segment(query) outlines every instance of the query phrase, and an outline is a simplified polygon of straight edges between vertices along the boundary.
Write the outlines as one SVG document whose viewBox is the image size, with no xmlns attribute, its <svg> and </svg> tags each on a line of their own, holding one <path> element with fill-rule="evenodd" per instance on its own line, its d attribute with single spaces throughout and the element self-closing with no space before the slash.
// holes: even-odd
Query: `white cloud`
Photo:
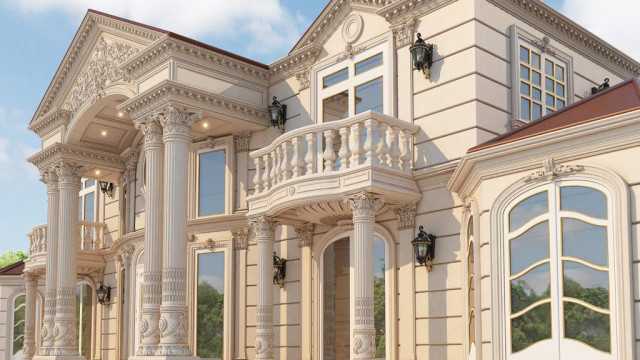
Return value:
<svg viewBox="0 0 640 360">
<path fill-rule="evenodd" d="M 638 27 L 638 14 L 640 14 L 640 1 L 636 0 L 611 0 L 607 1 L 595 0 L 564 0 L 562 11 L 567 16 L 612 45 L 622 51 L 636 60 L 640 60 L 640 39 Z"/>
<path fill-rule="evenodd" d="M 226 40 L 232 39 L 250 52 L 260 54 L 270 54 L 280 57 L 293 45 L 300 35 L 304 22 L 299 14 L 294 14 L 283 6 L 279 0 L 183 0 L 178 7 L 175 0 L 55 0 L 2 0 L 7 5 L 28 13 L 38 13 L 54 11 L 61 11 L 80 17 L 90 8 L 112 14 L 194 38 L 211 37 L 215 39 Z"/>
<path fill-rule="evenodd" d="M 15 109 L 9 110 L 0 105 L 0 133 L 5 134 L 10 134 L 10 136 L 0 137 L 0 181 L 10 181 L 39 180 L 39 174 L 35 166 L 26 162 L 25 159 L 34 154 L 41 149 L 37 147 L 29 144 L 30 140 L 37 144 L 39 142 L 34 134 L 29 133 L 24 126 L 26 119 L 23 112 Z"/>
</svg>

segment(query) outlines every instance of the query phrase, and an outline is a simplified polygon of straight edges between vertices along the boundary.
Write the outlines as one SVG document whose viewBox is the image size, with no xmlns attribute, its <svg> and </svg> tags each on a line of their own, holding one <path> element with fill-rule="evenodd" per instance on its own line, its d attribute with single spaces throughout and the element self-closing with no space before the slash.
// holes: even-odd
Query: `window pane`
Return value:
<svg viewBox="0 0 640 360">
<path fill-rule="evenodd" d="M 548 220 L 536 225 L 520 236 L 515 238 L 510 241 L 510 261 L 511 275 L 515 275 L 534 263 L 541 260 L 549 257 L 549 235 Z"/>
<path fill-rule="evenodd" d="M 555 100 L 554 96 L 547 93 L 546 96 L 546 105 L 550 107 L 555 107 Z"/>
<path fill-rule="evenodd" d="M 562 81 L 564 81 L 564 68 L 558 65 L 557 64 L 555 69 L 556 71 L 555 76 L 557 80 Z"/>
<path fill-rule="evenodd" d="M 84 187 L 86 188 L 91 187 L 95 185 L 95 180 L 91 179 L 87 180 L 86 180 L 84 184 L 85 185 Z"/>
<path fill-rule="evenodd" d="M 533 92 L 532 90 L 533 98 L 536 100 L 541 101 L 541 90 L 537 88 L 533 87 Z"/>
<path fill-rule="evenodd" d="M 84 220 L 87 221 L 91 222 L 95 221 L 95 193 L 93 192 L 86 195 L 85 194 L 84 201 Z"/>
<path fill-rule="evenodd" d="M 207 253 L 198 255 L 198 276 L 197 299 L 197 348 L 196 355 L 201 358 L 214 359 L 222 359 L 224 332 L 224 253 L 220 252 L 214 253 Z"/>
<path fill-rule="evenodd" d="M 599 313 L 575 303 L 564 302 L 565 337 L 577 340 L 605 352 L 611 352 L 610 319 L 608 315 Z"/>
<path fill-rule="evenodd" d="M 545 59 L 545 73 L 549 75 L 553 75 L 553 63 L 549 60 Z"/>
<path fill-rule="evenodd" d="M 374 237 L 373 249 L 374 253 L 373 265 L 374 279 L 374 323 L 376 331 L 376 358 L 384 359 L 386 355 L 385 338 L 385 310 L 385 257 L 386 247 L 384 241 L 378 237 Z"/>
<path fill-rule="evenodd" d="M 371 57 L 361 61 L 355 64 L 355 75 L 358 75 L 369 70 L 382 65 L 383 63 L 382 53 L 377 54 Z"/>
<path fill-rule="evenodd" d="M 520 60 L 525 63 L 529 63 L 529 50 L 523 46 L 521 46 L 520 49 Z"/>
<path fill-rule="evenodd" d="M 558 83 L 556 83 L 556 95 L 562 97 L 564 97 L 564 90 L 565 90 L 563 85 Z"/>
<path fill-rule="evenodd" d="M 511 320 L 511 324 L 512 354 L 524 349 L 537 342 L 551 338 L 551 308 L 549 303 L 545 303 L 540 305 L 520 316 Z"/>
<path fill-rule="evenodd" d="M 558 99 L 556 103 L 557 110 L 558 109 L 560 109 L 564 107 L 565 106 L 565 102 L 561 100 Z"/>
<path fill-rule="evenodd" d="M 608 272 L 596 270 L 578 263 L 570 261 L 563 261 L 564 273 L 564 296 L 582 300 L 594 306 L 604 309 L 609 309 L 609 287 Z"/>
<path fill-rule="evenodd" d="M 531 53 L 532 57 L 532 66 L 537 69 L 540 69 L 540 56 L 537 54 L 533 52 Z"/>
<path fill-rule="evenodd" d="M 26 308 L 24 305 L 26 301 L 26 295 L 20 295 L 14 300 L 13 313 L 12 335 L 11 344 L 12 348 L 11 359 L 21 359 L 22 357 L 24 342 L 25 318 L 25 314 Z"/>
<path fill-rule="evenodd" d="M 551 79 L 547 77 L 545 79 L 545 89 L 550 92 L 553 92 L 554 86 L 554 81 Z"/>
<path fill-rule="evenodd" d="M 523 82 L 521 82 L 521 94 L 528 96 L 530 95 L 530 86 L 527 84 Z"/>
<path fill-rule="evenodd" d="M 85 357 L 90 358 L 91 354 L 91 337 L 93 305 L 93 294 L 92 287 L 84 282 L 76 286 L 76 309 L 77 335 L 78 347 L 80 355 Z"/>
<path fill-rule="evenodd" d="M 213 151 L 215 152 L 204 153 L 199 155 L 199 200 L 198 215 L 202 216 L 225 213 L 225 176 L 226 164 L 225 151 Z"/>
<path fill-rule="evenodd" d="M 355 113 L 358 114 L 365 111 L 371 110 L 382 113 L 383 111 L 383 79 L 380 77 L 358 86 L 355 89 Z"/>
<path fill-rule="evenodd" d="M 577 186 L 565 186 L 560 189 L 561 195 L 560 209 L 579 212 L 590 216 L 602 219 L 607 219 L 607 203 L 606 196 L 601 192 L 592 188 Z"/>
<path fill-rule="evenodd" d="M 541 85 L 541 74 L 535 71 L 532 71 L 532 82 L 536 85 Z"/>
<path fill-rule="evenodd" d="M 346 80 L 347 78 L 348 80 L 348 69 L 344 68 L 330 75 L 324 77 L 323 80 L 323 88 L 326 88 L 333 85 Z"/>
<path fill-rule="evenodd" d="M 521 98 L 521 117 L 526 120 L 530 120 L 531 119 L 530 114 L 530 101 L 524 98 Z"/>
<path fill-rule="evenodd" d="M 82 196 L 78 198 L 78 218 L 79 220 L 83 220 L 83 198 Z"/>
<path fill-rule="evenodd" d="M 542 111 L 542 107 L 540 104 L 534 103 L 533 104 L 533 115 L 532 119 L 535 120 L 541 117 Z"/>
<path fill-rule="evenodd" d="M 516 313 L 522 310 L 536 302 L 550 297 L 550 272 L 549 263 L 544 263 L 532 269 L 518 278 L 511 280 L 511 314 Z"/>
<path fill-rule="evenodd" d="M 523 65 L 520 65 L 520 77 L 524 79 L 529 80 L 529 68 Z"/>
<path fill-rule="evenodd" d="M 509 230 L 511 231 L 515 230 L 537 216 L 548 212 L 548 201 L 547 192 L 545 191 L 531 196 L 522 201 L 509 212 Z"/>
<path fill-rule="evenodd" d="M 570 256 L 582 259 L 596 265 L 604 266 L 608 266 L 607 255 L 608 257 L 607 236 L 607 231 L 606 227 L 589 224 L 582 221 L 570 218 L 562 218 L 562 244 L 564 256 Z"/>
<path fill-rule="evenodd" d="M 323 100 L 323 122 L 335 121 L 347 118 L 349 116 L 348 99 L 348 91 L 345 91 L 330 97 Z"/>
</svg>

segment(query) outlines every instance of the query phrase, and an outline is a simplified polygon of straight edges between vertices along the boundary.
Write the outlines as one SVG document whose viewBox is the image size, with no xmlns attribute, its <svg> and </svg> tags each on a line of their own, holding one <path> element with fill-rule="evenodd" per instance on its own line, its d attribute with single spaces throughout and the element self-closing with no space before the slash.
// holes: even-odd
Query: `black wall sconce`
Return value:
<svg viewBox="0 0 640 360">
<path fill-rule="evenodd" d="M 106 307 L 110 306 L 110 298 L 111 288 L 110 286 L 106 286 L 101 282 L 97 290 L 96 291 L 98 303 Z"/>
<path fill-rule="evenodd" d="M 271 105 L 267 107 L 267 111 L 268 111 L 271 124 L 273 127 L 277 127 L 283 134 L 284 130 L 284 126 L 286 122 L 286 114 L 287 106 L 286 104 L 282 104 L 278 101 L 276 96 L 274 96 L 273 101 Z"/>
<path fill-rule="evenodd" d="M 273 260 L 273 266 L 274 264 L 273 272 L 274 270 L 273 277 L 273 283 L 279 285 L 279 289 L 284 287 L 284 282 L 286 275 L 286 259 L 278 257 L 274 251 Z"/>
<path fill-rule="evenodd" d="M 432 65 L 433 49 L 433 45 L 425 43 L 421 36 L 420 32 L 417 35 L 417 39 L 410 49 L 414 70 L 418 70 L 424 72 L 425 79 L 429 79 L 430 73 L 430 68 Z"/>
<path fill-rule="evenodd" d="M 420 226 L 418 235 L 414 239 L 411 243 L 413 245 L 416 259 L 421 266 L 424 265 L 427 269 L 427 271 L 431 271 L 432 262 L 435 256 L 435 246 L 437 237 L 435 235 L 426 233 L 423 226 Z"/>
<path fill-rule="evenodd" d="M 113 195 L 113 191 L 114 185 L 115 184 L 108 182 L 99 181 L 101 192 L 105 194 L 110 197 L 114 196 Z"/>
<path fill-rule="evenodd" d="M 609 82 L 609 78 L 605 78 L 603 83 L 597 87 L 592 87 L 591 90 L 592 95 L 597 94 L 597 93 L 607 89 L 610 87 Z"/>
</svg>

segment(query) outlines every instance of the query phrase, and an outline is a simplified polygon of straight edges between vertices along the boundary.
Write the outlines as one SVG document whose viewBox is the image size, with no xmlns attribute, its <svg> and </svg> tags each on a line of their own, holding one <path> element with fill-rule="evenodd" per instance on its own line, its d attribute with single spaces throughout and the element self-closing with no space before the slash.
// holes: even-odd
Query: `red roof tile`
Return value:
<svg viewBox="0 0 640 360">
<path fill-rule="evenodd" d="M 0 268 L 0 276 L 15 275 L 22 275 L 25 267 L 24 261 L 20 261 L 15 263 L 14 263 L 3 268 Z"/>
<path fill-rule="evenodd" d="M 543 134 L 612 116 L 640 109 L 640 78 L 635 77 L 623 82 L 589 97 L 516 129 L 509 131 L 486 142 L 478 145 L 468 150 L 469 153 Z"/>
</svg>

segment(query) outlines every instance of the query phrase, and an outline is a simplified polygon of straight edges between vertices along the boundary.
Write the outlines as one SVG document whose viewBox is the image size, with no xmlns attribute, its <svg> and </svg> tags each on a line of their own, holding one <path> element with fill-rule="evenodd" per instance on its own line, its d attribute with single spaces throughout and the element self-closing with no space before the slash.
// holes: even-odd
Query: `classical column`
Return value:
<svg viewBox="0 0 640 360">
<path fill-rule="evenodd" d="M 273 321 L 273 258 L 276 222 L 272 219 L 267 217 L 258 217 L 251 220 L 251 224 L 254 231 L 257 247 L 257 267 L 256 271 L 258 275 L 257 282 L 257 324 L 255 344 L 256 359 L 261 359 L 274 360 L 274 349 L 275 335 Z"/>
<path fill-rule="evenodd" d="M 33 273 L 24 273 L 23 276 L 25 283 L 26 300 L 25 309 L 26 309 L 25 316 L 24 341 L 23 352 L 23 360 L 30 360 L 34 357 L 36 348 L 35 337 L 35 324 L 37 315 L 36 308 L 37 289 L 39 276 L 38 276 Z"/>
<path fill-rule="evenodd" d="M 77 259 L 78 221 L 78 199 L 80 187 L 80 175 L 84 168 L 65 163 L 61 163 L 57 168 L 59 192 L 59 213 L 58 250 L 57 285 L 56 308 L 54 333 L 55 339 L 51 355 L 66 357 L 84 358 L 79 356 L 77 341 L 76 302 Z"/>
<path fill-rule="evenodd" d="M 45 298 L 43 326 L 41 332 L 42 345 L 40 351 L 40 355 L 44 356 L 48 356 L 54 344 L 54 321 L 56 310 L 57 267 L 58 251 L 59 207 L 59 200 L 58 177 L 54 169 L 42 173 L 42 181 L 47 184 L 47 200 L 48 202 L 47 215 L 46 248 L 45 281 Z"/>
<path fill-rule="evenodd" d="M 168 356 L 190 356 L 191 352 L 188 342 L 187 312 L 186 293 L 188 193 L 188 176 L 189 148 L 191 141 L 190 131 L 193 123 L 201 118 L 202 114 L 182 112 L 169 105 L 160 118 L 163 129 L 163 140 L 165 147 L 164 206 L 163 250 L 163 271 L 161 315 L 159 322 L 161 337 L 157 355 Z"/>
<path fill-rule="evenodd" d="M 351 257 L 353 273 L 353 295 L 350 299 L 350 308 L 352 312 L 351 337 L 351 359 L 375 359 L 375 353 L 374 298 L 373 283 L 373 243 L 375 216 L 375 209 L 383 200 L 375 198 L 367 193 L 362 193 L 345 200 L 352 209 L 353 217 L 354 235 L 352 241 Z"/>
<path fill-rule="evenodd" d="M 141 322 L 137 325 L 140 336 L 140 344 L 135 354 L 139 356 L 148 356 L 155 355 L 160 339 L 160 331 L 158 327 L 160 315 L 162 276 L 163 224 L 163 155 L 162 128 L 159 115 L 155 114 L 135 122 L 135 126 L 144 134 L 145 168 L 146 173 L 145 222 L 144 254 L 145 258 L 144 271 L 143 299 L 141 313 Z"/>
</svg>

